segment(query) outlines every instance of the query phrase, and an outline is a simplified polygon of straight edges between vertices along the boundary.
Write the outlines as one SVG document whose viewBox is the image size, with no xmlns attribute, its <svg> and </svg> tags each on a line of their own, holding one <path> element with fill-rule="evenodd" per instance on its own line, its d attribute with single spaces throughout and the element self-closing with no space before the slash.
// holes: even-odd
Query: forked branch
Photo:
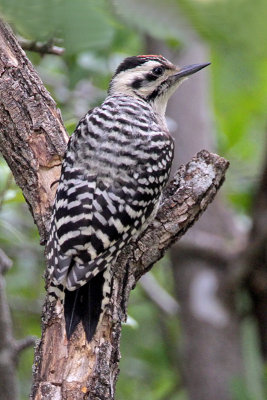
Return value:
<svg viewBox="0 0 267 400">
<path fill-rule="evenodd" d="M 34 367 L 34 379 L 31 398 L 41 400 L 70 399 L 113 400 L 118 371 L 121 324 L 126 318 L 126 311 L 130 292 L 140 277 L 152 267 L 154 263 L 162 257 L 169 246 L 184 234 L 189 227 L 195 222 L 213 199 L 223 181 L 228 164 L 225 159 L 205 151 L 201 151 L 185 166 L 181 166 L 172 181 L 165 190 L 163 201 L 156 218 L 139 239 L 126 247 L 114 267 L 114 276 L 110 305 L 94 338 L 90 344 L 86 342 L 83 330 L 79 326 L 69 342 L 66 340 L 63 314 L 61 304 L 53 306 L 46 301 L 43 311 L 42 326 L 42 337 L 36 348 Z M 55 186 L 50 186 L 59 178 L 61 161 L 67 142 L 67 137 L 58 111 L 54 102 L 34 70 L 9 28 L 0 23 L 0 50 L 0 125 L 1 131 L 0 148 L 25 196 L 39 230 L 42 242 L 46 239 L 54 196 Z"/>
</svg>

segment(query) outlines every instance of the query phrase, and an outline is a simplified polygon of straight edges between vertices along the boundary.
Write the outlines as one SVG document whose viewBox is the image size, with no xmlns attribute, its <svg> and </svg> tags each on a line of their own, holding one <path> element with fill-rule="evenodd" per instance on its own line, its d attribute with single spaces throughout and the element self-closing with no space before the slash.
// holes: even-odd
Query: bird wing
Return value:
<svg viewBox="0 0 267 400">
<path fill-rule="evenodd" d="M 133 105 L 130 109 L 128 97 L 126 103 L 122 98 L 120 107 L 109 99 L 100 107 L 94 110 L 81 121 L 71 138 L 63 164 L 60 182 L 58 187 L 47 248 L 48 264 L 48 273 L 54 284 L 64 284 L 71 291 L 84 284 L 115 260 L 122 248 L 133 236 L 139 233 L 157 205 L 163 187 L 168 179 L 169 165 L 164 158 L 172 156 L 173 144 L 170 139 L 166 139 L 166 135 L 152 119 L 145 105 Z M 131 112 L 135 106 L 135 113 Z M 136 115 L 140 116 L 138 121 Z M 141 116 L 146 112 L 146 116 Z"/>
<path fill-rule="evenodd" d="M 157 199 L 151 194 L 142 194 L 138 191 L 137 184 L 133 180 L 129 183 L 130 189 L 117 180 L 111 184 L 103 179 L 93 175 L 89 181 L 87 175 L 82 177 L 83 172 L 79 170 L 79 177 L 75 179 L 75 183 L 69 179 L 65 182 L 63 170 L 62 178 L 58 189 L 53 222 L 51 229 L 51 237 L 47 246 L 48 257 L 53 280 L 60 284 L 67 275 L 67 288 L 73 289 L 82 285 L 103 269 L 117 257 L 124 244 L 139 231 L 141 226 L 153 211 Z M 78 174 L 77 170 L 71 173 Z"/>
</svg>

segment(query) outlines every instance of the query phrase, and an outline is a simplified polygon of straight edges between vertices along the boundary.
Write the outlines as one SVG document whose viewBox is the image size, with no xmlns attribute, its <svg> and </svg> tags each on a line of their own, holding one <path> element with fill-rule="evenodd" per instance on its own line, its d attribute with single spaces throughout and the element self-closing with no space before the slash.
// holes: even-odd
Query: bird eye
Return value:
<svg viewBox="0 0 267 400">
<path fill-rule="evenodd" d="M 159 76 L 163 74 L 164 70 L 164 68 L 162 67 L 156 67 L 152 69 L 153 74 L 154 74 Z"/>
</svg>

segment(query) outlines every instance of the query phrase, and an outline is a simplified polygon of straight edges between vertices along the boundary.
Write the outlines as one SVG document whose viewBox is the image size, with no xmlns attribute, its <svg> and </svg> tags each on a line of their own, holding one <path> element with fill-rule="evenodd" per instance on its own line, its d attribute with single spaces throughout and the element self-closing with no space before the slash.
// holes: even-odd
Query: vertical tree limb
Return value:
<svg viewBox="0 0 267 400">
<path fill-rule="evenodd" d="M 126 247 L 114 267 L 114 278 L 112 288 L 111 305 L 108 313 L 104 316 L 102 324 L 90 344 L 86 342 L 84 331 L 81 324 L 69 342 L 66 338 L 62 306 L 58 303 L 54 309 L 47 301 L 43 315 L 43 330 L 42 339 L 36 351 L 35 376 L 35 383 L 32 394 L 33 399 L 82 399 L 84 394 L 84 398 L 109 400 L 114 398 L 115 387 L 118 371 L 119 351 L 121 328 L 121 322 L 126 320 L 126 311 L 130 292 L 140 277 L 151 268 L 156 261 L 162 257 L 168 247 L 176 240 L 183 235 L 205 209 L 214 196 L 221 184 L 228 164 L 225 160 L 215 155 L 202 151 L 187 164 L 179 169 L 174 179 L 166 189 L 164 201 L 161 206 L 154 222 L 149 226 L 140 239 Z"/>
</svg>

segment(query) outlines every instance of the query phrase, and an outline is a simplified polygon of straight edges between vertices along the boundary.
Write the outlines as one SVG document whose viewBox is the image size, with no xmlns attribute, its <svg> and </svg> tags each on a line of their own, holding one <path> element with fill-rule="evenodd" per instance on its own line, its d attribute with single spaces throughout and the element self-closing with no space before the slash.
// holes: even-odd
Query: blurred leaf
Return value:
<svg viewBox="0 0 267 400">
<path fill-rule="evenodd" d="M 17 203 L 24 203 L 25 201 L 25 199 L 22 192 L 19 188 L 15 188 L 17 189 L 11 189 L 7 191 L 4 197 L 4 204 Z"/>
<path fill-rule="evenodd" d="M 233 379 L 233 381 L 231 385 L 231 391 L 233 396 L 233 400 L 260 400 L 251 396 L 249 393 L 245 383 L 244 380 L 240 379 Z"/>
<path fill-rule="evenodd" d="M 104 0 L 68 0 L 0 0 L 0 8 L 1 12 L 11 23 L 15 24 L 18 31 L 22 36 L 35 40 L 46 40 L 57 37 L 64 38 L 64 46 L 66 49 L 66 53 L 72 53 L 86 49 L 96 49 L 108 47 L 111 43 L 114 31 L 112 24 L 112 19 L 108 9 L 108 2 Z"/>
<path fill-rule="evenodd" d="M 244 361 L 246 366 L 246 380 L 247 394 L 244 387 L 240 381 L 241 385 L 237 386 L 240 391 L 239 396 L 243 395 L 245 397 L 238 397 L 234 400 L 241 400 L 245 399 L 252 400 L 264 400 L 265 398 L 262 384 L 263 378 L 262 361 L 260 355 L 257 329 L 252 319 L 247 318 L 242 325 L 243 352 Z"/>
<path fill-rule="evenodd" d="M 71 135 L 74 131 L 77 125 L 77 121 L 76 121 L 73 119 L 66 121 L 65 124 L 66 129 L 69 135 Z"/>
<path fill-rule="evenodd" d="M 159 0 L 148 0 L 144 1 L 140 0 L 113 0 L 114 5 L 117 13 L 126 23 L 142 32 L 149 34 L 155 38 L 169 40 L 174 44 L 174 39 L 176 44 L 180 43 L 180 40 L 187 40 L 186 32 L 187 28 L 185 21 L 181 17 L 177 8 L 177 4 L 175 0 L 168 0 L 163 2 Z"/>
<path fill-rule="evenodd" d="M 123 324 L 126 326 L 128 326 L 132 328 L 137 329 L 138 327 L 138 322 L 132 317 L 128 314 L 126 323 Z"/>
<path fill-rule="evenodd" d="M 207 41 L 211 49 L 212 55 L 213 90 L 214 106 L 218 136 L 219 152 L 231 161 L 231 167 L 228 174 L 228 180 L 231 180 L 232 171 L 239 167 L 241 172 L 239 178 L 244 181 L 244 173 L 256 177 L 262 162 L 266 131 L 267 87 L 267 53 L 264 44 L 267 37 L 267 4 L 265 0 L 257 0 L 253 3 L 249 0 L 215 0 L 211 1 L 191 0 L 177 0 L 181 10 L 187 17 L 198 34 Z M 241 212 L 248 212 L 253 190 L 253 184 L 248 191 L 248 184 L 236 186 L 236 178 L 230 189 L 234 194 L 231 198 Z M 243 22 L 249 20 L 249 24 Z M 257 183 L 255 178 L 254 187 Z"/>
<path fill-rule="evenodd" d="M 9 221 L 2 219 L 0 221 L 0 237 L 3 241 L 9 240 L 8 235 L 11 234 L 16 241 L 23 243 L 25 239 L 22 233 L 12 224 Z M 3 237 L 1 234 L 3 231 Z"/>
</svg>

